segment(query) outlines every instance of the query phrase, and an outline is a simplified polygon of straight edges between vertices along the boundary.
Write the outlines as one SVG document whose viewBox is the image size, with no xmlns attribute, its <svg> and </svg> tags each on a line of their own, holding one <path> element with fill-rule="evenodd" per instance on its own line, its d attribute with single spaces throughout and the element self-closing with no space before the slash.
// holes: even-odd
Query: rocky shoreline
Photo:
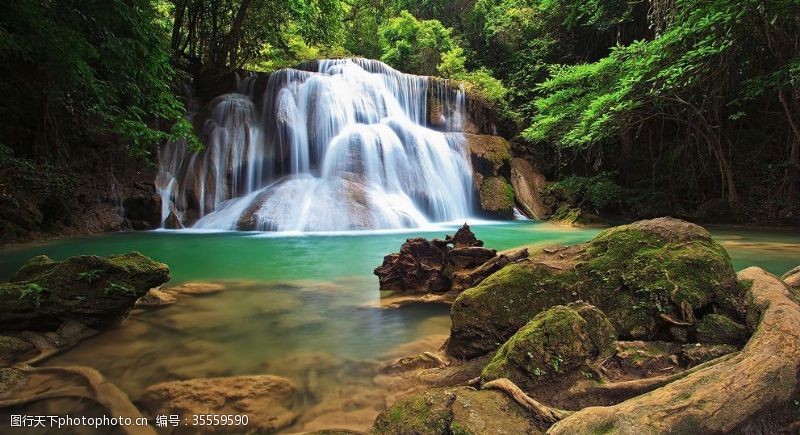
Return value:
<svg viewBox="0 0 800 435">
<path fill-rule="evenodd" d="M 304 374 L 288 380 L 271 366 L 251 375 L 196 378 L 155 383 L 133 400 L 91 367 L 42 366 L 41 362 L 122 321 L 132 309 L 152 310 L 225 289 L 221 285 L 194 283 L 158 288 L 169 280 L 169 268 L 136 253 L 109 257 L 82 256 L 59 262 L 37 256 L 20 269 L 11 282 L 0 284 L 2 337 L 0 341 L 0 408 L 33 406 L 59 397 L 86 400 L 107 411 L 133 417 L 175 413 L 249 414 L 248 432 L 273 433 L 301 427 L 308 433 L 362 433 L 371 424 L 370 432 L 382 434 L 429 433 L 587 433 L 679 432 L 700 433 L 790 433 L 797 430 L 800 362 L 800 269 L 796 268 L 780 278 L 752 266 L 736 274 L 725 251 L 702 227 L 674 219 L 661 218 L 608 229 L 581 245 L 501 252 L 485 247 L 466 225 L 443 240 L 408 239 L 397 254 L 388 254 L 376 272 L 382 289 L 409 300 L 451 303 L 451 332 L 440 348 L 442 338 L 405 349 L 413 355 L 391 357 L 378 361 L 338 361 L 320 356 L 286 363 Z M 357 373 L 358 385 L 340 385 L 336 381 L 343 371 Z"/>
</svg>

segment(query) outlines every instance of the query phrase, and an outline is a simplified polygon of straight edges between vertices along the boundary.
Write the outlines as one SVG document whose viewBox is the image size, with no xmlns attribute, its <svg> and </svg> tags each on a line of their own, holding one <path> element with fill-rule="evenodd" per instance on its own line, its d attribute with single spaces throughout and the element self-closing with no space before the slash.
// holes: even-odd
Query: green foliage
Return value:
<svg viewBox="0 0 800 435">
<path fill-rule="evenodd" d="M 390 19 L 381 25 L 379 29 L 382 55 L 381 60 L 396 68 L 412 73 L 424 75 L 435 75 L 438 67 L 442 61 L 442 55 L 455 49 L 457 45 L 452 35 L 452 30 L 443 26 L 438 20 L 418 20 L 407 11 L 402 11 L 399 16 Z"/>
<path fill-rule="evenodd" d="M 85 281 L 90 284 L 98 279 L 102 270 L 94 269 L 88 271 L 80 272 L 77 279 Z"/>
<path fill-rule="evenodd" d="M 40 305 L 42 299 L 46 297 L 50 291 L 46 288 L 36 283 L 29 283 L 22 287 L 19 299 L 30 298 L 34 300 L 37 307 Z"/>
<path fill-rule="evenodd" d="M 116 135 L 133 155 L 146 155 L 152 143 L 167 138 L 167 133 L 152 126 L 155 119 L 171 123 L 183 114 L 183 105 L 172 92 L 171 83 L 175 74 L 163 44 L 165 35 L 156 23 L 156 14 L 149 1 L 95 0 L 58 0 L 45 2 L 22 0 L 5 5 L 0 20 L 0 93 L 4 95 L 5 104 L 0 108 L 0 140 L 13 147 L 19 156 L 54 157 L 67 157 L 72 146 L 89 136 Z"/>
<path fill-rule="evenodd" d="M 623 198 L 623 189 L 613 181 L 614 173 L 603 173 L 590 177 L 571 176 L 554 183 L 547 187 L 547 192 L 551 195 L 555 197 L 556 201 L 566 203 L 578 208 L 589 207 L 596 210 L 603 209 L 619 204 Z"/>
<path fill-rule="evenodd" d="M 110 281 L 104 289 L 104 295 L 109 296 L 116 294 L 127 296 L 134 296 L 135 294 L 134 290 L 127 286 L 123 284 L 114 283 Z"/>
</svg>

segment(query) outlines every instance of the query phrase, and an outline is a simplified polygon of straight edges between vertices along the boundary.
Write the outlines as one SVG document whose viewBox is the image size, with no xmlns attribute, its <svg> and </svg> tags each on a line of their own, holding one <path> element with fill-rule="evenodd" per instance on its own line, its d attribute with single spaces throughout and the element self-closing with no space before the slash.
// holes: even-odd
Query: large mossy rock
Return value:
<svg viewBox="0 0 800 435">
<path fill-rule="evenodd" d="M 481 208 L 484 214 L 493 218 L 509 219 L 513 218 L 515 199 L 513 188 L 505 178 L 500 176 L 486 177 L 480 186 L 479 197 Z"/>
<path fill-rule="evenodd" d="M 63 261 L 55 261 L 45 256 L 35 257 L 19 269 L 10 282 L 0 284 L 0 326 L 8 330 L 31 329 L 49 329 L 57 327 L 67 320 L 77 321 L 95 328 L 113 324 L 128 314 L 137 300 L 151 289 L 169 281 L 170 275 L 167 265 L 154 261 L 136 251 L 128 254 L 105 257 L 93 256 L 76 256 Z"/>
<path fill-rule="evenodd" d="M 596 308 L 587 304 L 572 304 L 568 306 L 556 306 L 540 313 L 516 333 L 501 347 L 487 366 L 482 370 L 481 381 L 486 382 L 502 378 L 507 378 L 524 389 L 530 390 L 540 383 L 551 383 L 554 378 L 588 369 L 588 364 L 601 355 L 610 356 L 615 351 L 616 333 L 605 315 Z"/>
<path fill-rule="evenodd" d="M 465 134 L 473 170 L 473 181 L 481 210 L 484 215 L 491 218 L 509 219 L 513 218 L 514 200 L 515 196 L 513 188 L 508 180 L 512 174 L 512 163 L 511 146 L 504 138 L 498 136 Z"/>
<path fill-rule="evenodd" d="M 696 312 L 707 312 L 712 308 L 736 320 L 742 319 L 742 290 L 736 283 L 735 275 L 727 253 L 702 227 L 672 218 L 659 218 L 604 230 L 587 244 L 561 249 L 546 249 L 528 260 L 511 265 L 492 275 L 476 287 L 464 291 L 456 300 L 451 311 L 452 327 L 447 349 L 449 354 L 458 358 L 469 358 L 485 354 L 497 348 L 519 329 L 540 312 L 555 305 L 561 305 L 577 300 L 583 300 L 597 307 L 607 315 L 621 338 L 650 340 L 662 335 L 671 335 L 670 328 L 692 329 L 696 327 Z"/>
<path fill-rule="evenodd" d="M 372 434 L 456 434 L 460 435 L 473 434 L 543 434 L 542 428 L 538 427 L 530 414 L 502 392 L 485 390 L 479 391 L 466 387 L 454 388 L 432 389 L 398 401 L 378 416 L 374 423 L 372 430 Z"/>
</svg>

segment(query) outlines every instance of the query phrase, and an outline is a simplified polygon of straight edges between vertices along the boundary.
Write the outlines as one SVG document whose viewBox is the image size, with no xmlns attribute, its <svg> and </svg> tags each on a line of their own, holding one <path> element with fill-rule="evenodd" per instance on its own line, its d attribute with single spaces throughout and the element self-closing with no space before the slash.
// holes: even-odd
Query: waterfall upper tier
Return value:
<svg viewBox="0 0 800 435">
<path fill-rule="evenodd" d="M 190 115 L 205 146 L 202 152 L 191 152 L 183 141 L 167 143 L 159 152 L 159 171 L 156 183 L 162 197 L 162 219 L 180 220 L 182 224 L 202 228 L 283 231 L 323 231 L 419 227 L 432 222 L 464 220 L 473 214 L 473 172 L 464 132 L 467 115 L 464 91 L 446 81 L 401 73 L 380 62 L 363 59 L 319 60 L 300 69 L 283 69 L 270 74 L 240 76 L 235 90 L 210 101 L 202 111 Z"/>
</svg>

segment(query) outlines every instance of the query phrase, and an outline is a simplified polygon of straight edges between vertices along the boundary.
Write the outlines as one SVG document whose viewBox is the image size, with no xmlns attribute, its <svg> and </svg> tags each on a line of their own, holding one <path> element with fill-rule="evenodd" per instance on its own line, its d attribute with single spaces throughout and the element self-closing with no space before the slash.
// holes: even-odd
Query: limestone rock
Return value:
<svg viewBox="0 0 800 435">
<path fill-rule="evenodd" d="M 10 330 L 58 328 L 66 320 L 74 320 L 91 327 L 102 327 L 116 322 L 128 314 L 137 300 L 151 289 L 169 280 L 170 276 L 168 267 L 136 252 L 106 257 L 90 256 L 76 256 L 63 261 L 55 261 L 45 256 L 35 257 L 19 269 L 10 282 L 0 284 L 0 326 Z"/>
<path fill-rule="evenodd" d="M 514 158 L 511 162 L 511 174 L 510 181 L 514 191 L 517 202 L 521 207 L 525 214 L 537 220 L 545 220 L 549 218 L 552 213 L 552 210 L 545 200 L 545 189 L 547 185 L 545 177 L 540 173 L 526 160 L 519 158 Z"/>
<path fill-rule="evenodd" d="M 292 424 L 300 414 L 293 409 L 298 396 L 295 386 L 287 379 L 275 376 L 263 375 L 197 379 L 161 383 L 149 387 L 137 402 L 154 415 L 173 415 L 188 416 L 200 414 L 245 414 L 249 416 L 248 431 L 274 433 Z M 230 430 L 230 426 L 204 426 L 191 429 L 224 433 Z"/>
</svg>

